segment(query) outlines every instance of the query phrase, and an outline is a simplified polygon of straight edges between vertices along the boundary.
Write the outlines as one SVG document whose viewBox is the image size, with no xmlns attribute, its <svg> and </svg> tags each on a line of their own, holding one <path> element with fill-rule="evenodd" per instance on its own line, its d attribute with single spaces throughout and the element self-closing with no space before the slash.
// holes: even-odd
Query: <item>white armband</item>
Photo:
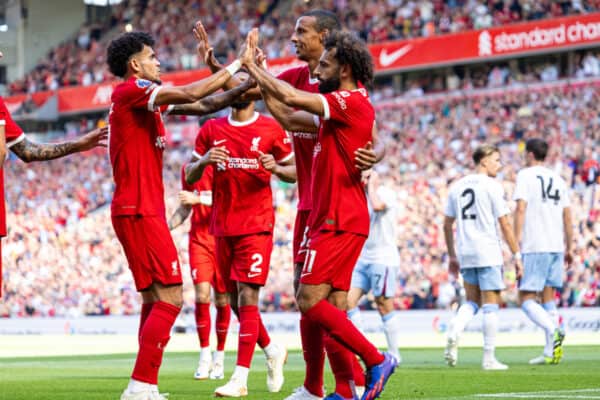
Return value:
<svg viewBox="0 0 600 400">
<path fill-rule="evenodd" d="M 240 60 L 238 59 L 237 59 L 229 65 L 224 69 L 232 76 L 240 69 L 242 65 Z"/>
</svg>

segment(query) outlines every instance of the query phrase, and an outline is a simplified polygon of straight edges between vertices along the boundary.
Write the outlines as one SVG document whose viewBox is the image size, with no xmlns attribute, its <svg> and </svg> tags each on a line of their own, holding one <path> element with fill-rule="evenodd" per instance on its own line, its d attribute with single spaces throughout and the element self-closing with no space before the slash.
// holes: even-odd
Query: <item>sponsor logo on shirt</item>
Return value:
<svg viewBox="0 0 600 400">
<path fill-rule="evenodd" d="M 344 110 L 348 109 L 347 108 L 347 105 L 342 95 L 340 93 L 342 92 L 332 92 L 333 96 L 335 97 L 339 104 L 341 109 Z"/>
<path fill-rule="evenodd" d="M 300 139 L 311 140 L 315 140 L 317 137 L 317 133 L 301 132 L 292 132 L 293 136 Z"/>
<path fill-rule="evenodd" d="M 230 157 L 227 161 L 227 168 L 248 169 L 259 169 L 259 164 L 258 159 L 250 158 Z"/>
<path fill-rule="evenodd" d="M 250 151 L 258 152 L 259 150 L 259 143 L 261 139 L 261 137 L 256 137 L 252 139 L 252 144 L 250 148 Z"/>
</svg>

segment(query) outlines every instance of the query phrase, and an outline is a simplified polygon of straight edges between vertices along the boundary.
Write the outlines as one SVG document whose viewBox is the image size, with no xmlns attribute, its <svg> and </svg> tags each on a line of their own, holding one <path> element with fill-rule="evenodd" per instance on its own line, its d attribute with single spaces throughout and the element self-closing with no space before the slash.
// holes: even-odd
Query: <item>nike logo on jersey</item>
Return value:
<svg viewBox="0 0 600 400">
<path fill-rule="evenodd" d="M 213 145 L 216 146 L 223 143 L 227 141 L 227 139 L 222 139 L 224 140 L 220 140 L 216 141 L 218 140 L 213 141 Z"/>
<path fill-rule="evenodd" d="M 248 273 L 247 276 L 249 278 L 253 278 L 261 275 L 261 272 L 257 272 L 259 273 Z"/>
<path fill-rule="evenodd" d="M 382 67 L 387 67 L 394 63 L 399 59 L 405 55 L 414 47 L 410 44 L 408 44 L 388 54 L 387 49 L 383 49 L 379 57 L 379 62 Z"/>
</svg>

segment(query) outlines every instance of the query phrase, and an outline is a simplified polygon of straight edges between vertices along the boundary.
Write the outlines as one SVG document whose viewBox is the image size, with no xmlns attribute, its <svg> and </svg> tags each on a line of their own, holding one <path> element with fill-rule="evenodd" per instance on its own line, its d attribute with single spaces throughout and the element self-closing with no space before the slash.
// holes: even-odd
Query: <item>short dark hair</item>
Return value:
<svg viewBox="0 0 600 400">
<path fill-rule="evenodd" d="M 300 17 L 314 17 L 316 21 L 315 26 L 315 30 L 318 32 L 323 32 L 325 29 L 331 32 L 342 29 L 341 24 L 336 14 L 330 11 L 321 9 L 316 9 L 305 12 Z"/>
<path fill-rule="evenodd" d="M 136 54 L 143 50 L 145 44 L 146 45 L 152 47 L 155 42 L 151 35 L 145 32 L 129 32 L 123 34 L 110 42 L 107 51 L 107 62 L 110 70 L 115 76 L 123 78 L 127 72 L 127 65 L 132 55 Z"/>
<path fill-rule="evenodd" d="M 350 32 L 334 31 L 329 33 L 325 39 L 324 46 L 326 50 L 336 49 L 334 58 L 342 65 L 349 65 L 352 71 L 353 78 L 367 87 L 371 87 L 373 79 L 374 66 L 371 54 L 363 41 Z"/>
<path fill-rule="evenodd" d="M 525 148 L 527 153 L 531 152 L 534 156 L 535 160 L 540 161 L 544 161 L 547 155 L 549 146 L 547 142 L 540 138 L 533 138 L 528 140 L 527 140 Z"/>
<path fill-rule="evenodd" d="M 497 146 L 489 144 L 485 144 L 476 148 L 474 152 L 472 157 L 475 164 L 479 165 L 482 159 L 489 156 L 489 155 L 500 152 L 499 148 Z"/>
</svg>

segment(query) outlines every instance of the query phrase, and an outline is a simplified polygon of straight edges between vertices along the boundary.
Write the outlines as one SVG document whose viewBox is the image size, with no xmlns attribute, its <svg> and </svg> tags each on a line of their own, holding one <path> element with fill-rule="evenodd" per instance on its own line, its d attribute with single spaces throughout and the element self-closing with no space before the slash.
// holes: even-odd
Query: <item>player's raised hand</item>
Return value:
<svg viewBox="0 0 600 400">
<path fill-rule="evenodd" d="M 248 34 L 245 43 L 242 47 L 239 58 L 243 65 L 249 65 L 255 62 L 256 50 L 258 46 L 258 28 L 253 28 Z"/>
<path fill-rule="evenodd" d="M 377 157 L 375 152 L 371 141 L 369 141 L 364 148 L 360 148 L 355 151 L 355 165 L 359 170 L 363 170 L 370 169 L 377 161 Z"/>
<path fill-rule="evenodd" d="M 451 274 L 456 278 L 458 278 L 459 272 L 460 267 L 458 259 L 455 257 L 450 257 L 449 260 L 449 266 L 448 266 L 450 274 Z"/>
<path fill-rule="evenodd" d="M 256 53 L 255 60 L 256 64 L 262 67 L 263 69 L 267 69 L 266 55 L 265 54 L 263 50 L 259 47 L 256 48 Z"/>
<path fill-rule="evenodd" d="M 208 35 L 201 21 L 197 21 L 193 29 L 194 35 L 198 41 L 197 50 L 200 57 L 207 66 L 211 67 L 216 67 L 220 68 L 220 64 L 214 56 L 214 50 L 209 41 Z"/>
<path fill-rule="evenodd" d="M 180 203 L 186 206 L 192 206 L 198 204 L 198 199 L 195 193 L 183 190 L 179 192 L 178 197 L 180 201 Z"/>
<path fill-rule="evenodd" d="M 201 159 L 203 164 L 207 165 L 210 164 L 214 164 L 223 163 L 227 161 L 229 157 L 229 151 L 223 146 L 221 147 L 214 147 L 209 150 Z"/>
<path fill-rule="evenodd" d="M 266 154 L 259 150 L 258 152 L 259 154 L 259 161 L 267 171 L 273 172 L 277 167 L 277 164 L 272 154 Z"/>
<path fill-rule="evenodd" d="M 90 150 L 96 147 L 107 147 L 108 127 L 104 127 L 95 129 L 89 132 L 77 140 L 77 148 L 79 152 L 86 151 Z"/>
</svg>

